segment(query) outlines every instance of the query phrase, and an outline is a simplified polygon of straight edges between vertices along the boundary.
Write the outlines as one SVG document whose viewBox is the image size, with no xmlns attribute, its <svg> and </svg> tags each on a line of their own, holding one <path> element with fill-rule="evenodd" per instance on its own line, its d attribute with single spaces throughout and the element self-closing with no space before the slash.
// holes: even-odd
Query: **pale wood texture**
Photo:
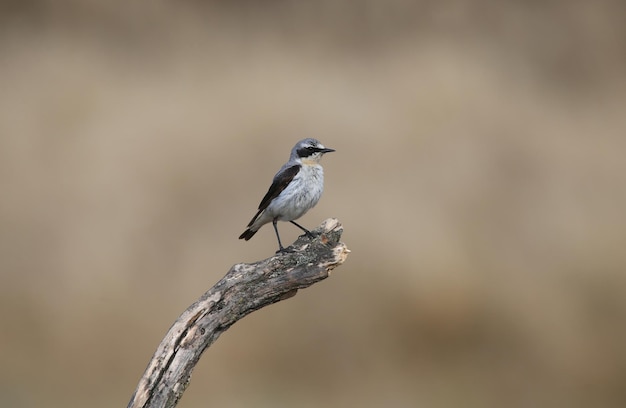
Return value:
<svg viewBox="0 0 626 408">
<path fill-rule="evenodd" d="M 146 369 L 128 405 L 129 408 L 148 408 L 175 407 L 189 383 L 191 374 L 202 353 L 225 331 L 233 324 L 248 314 L 263 307 L 294 296 L 296 292 L 328 277 L 331 270 L 343 263 L 349 252 L 345 244 L 338 242 L 344 229 L 337 219 L 328 219 L 313 231 L 314 237 L 301 236 L 289 249 L 294 252 L 277 254 L 267 259 L 255 263 L 234 265 L 222 279 L 195 302 L 176 320 L 158 347 Z"/>
</svg>

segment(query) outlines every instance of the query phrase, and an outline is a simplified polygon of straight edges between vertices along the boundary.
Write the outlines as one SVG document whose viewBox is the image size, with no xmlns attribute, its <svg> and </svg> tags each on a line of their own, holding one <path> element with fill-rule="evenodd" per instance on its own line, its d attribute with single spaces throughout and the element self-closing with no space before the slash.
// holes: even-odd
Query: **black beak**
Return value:
<svg viewBox="0 0 626 408">
<path fill-rule="evenodd" d="M 327 148 L 323 148 L 325 149 L 320 149 L 320 152 L 324 153 L 335 152 L 335 149 Z"/>
</svg>

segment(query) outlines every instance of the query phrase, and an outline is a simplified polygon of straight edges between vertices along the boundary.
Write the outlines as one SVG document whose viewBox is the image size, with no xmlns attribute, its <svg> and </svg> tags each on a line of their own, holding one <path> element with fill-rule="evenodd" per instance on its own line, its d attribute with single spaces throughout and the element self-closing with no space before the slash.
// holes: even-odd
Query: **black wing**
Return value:
<svg viewBox="0 0 626 408">
<path fill-rule="evenodd" d="M 300 169 L 301 165 L 294 165 L 279 172 L 274 178 L 272 184 L 266 194 L 261 201 L 259 205 L 259 211 L 265 210 L 269 205 L 271 201 L 275 198 L 282 192 L 298 173 Z"/>
<path fill-rule="evenodd" d="M 300 165 L 296 165 L 283 169 L 275 176 L 271 186 L 259 205 L 258 211 L 249 223 L 248 228 L 252 225 L 263 211 L 268 207 L 272 200 L 278 196 L 287 186 L 293 179 L 300 169 Z M 246 230 L 240 237 L 240 239 L 245 238 L 249 240 L 256 231 Z M 252 233 L 250 235 L 246 236 L 248 233 Z"/>
</svg>

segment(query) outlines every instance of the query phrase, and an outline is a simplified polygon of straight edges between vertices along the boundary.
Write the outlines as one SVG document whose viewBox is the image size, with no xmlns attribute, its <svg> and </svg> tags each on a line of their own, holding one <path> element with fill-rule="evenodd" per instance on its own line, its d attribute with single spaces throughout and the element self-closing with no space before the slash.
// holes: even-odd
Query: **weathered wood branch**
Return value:
<svg viewBox="0 0 626 408">
<path fill-rule="evenodd" d="M 335 219 L 328 219 L 313 232 L 314 238 L 301 236 L 290 248 L 294 252 L 282 253 L 252 264 L 237 264 L 216 284 L 187 309 L 174 323 L 158 347 L 146 369 L 127 407 L 138 408 L 175 407 L 189 383 L 191 374 L 202 353 L 225 331 L 233 324 L 248 314 L 263 307 L 294 296 L 296 292 L 328 277 L 331 270 L 343 263 L 349 251 L 339 240 L 343 231 L 341 224 Z"/>
</svg>

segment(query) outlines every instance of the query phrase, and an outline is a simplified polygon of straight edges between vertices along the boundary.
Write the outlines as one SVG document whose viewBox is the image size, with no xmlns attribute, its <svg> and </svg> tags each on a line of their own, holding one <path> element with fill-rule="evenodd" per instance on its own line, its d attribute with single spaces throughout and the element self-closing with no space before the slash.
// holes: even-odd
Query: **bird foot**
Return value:
<svg viewBox="0 0 626 408">
<path fill-rule="evenodd" d="M 287 253 L 292 253 L 296 252 L 296 250 L 290 247 L 286 248 L 282 247 L 278 250 L 277 249 L 276 254 Z"/>
</svg>

